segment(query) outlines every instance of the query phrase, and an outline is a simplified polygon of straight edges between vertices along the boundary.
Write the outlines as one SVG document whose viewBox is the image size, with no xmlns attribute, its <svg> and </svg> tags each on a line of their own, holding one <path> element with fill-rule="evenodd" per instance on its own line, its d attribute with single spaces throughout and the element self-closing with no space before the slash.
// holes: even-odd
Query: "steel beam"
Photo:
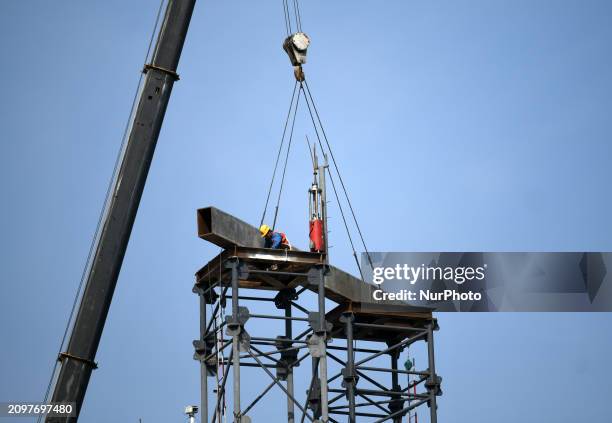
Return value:
<svg viewBox="0 0 612 423">
<path fill-rule="evenodd" d="M 221 247 L 226 249 L 238 246 L 260 248 L 264 248 L 264 241 L 257 228 L 233 216 L 214 207 L 208 207 L 197 210 L 197 214 L 198 236 Z"/>
</svg>

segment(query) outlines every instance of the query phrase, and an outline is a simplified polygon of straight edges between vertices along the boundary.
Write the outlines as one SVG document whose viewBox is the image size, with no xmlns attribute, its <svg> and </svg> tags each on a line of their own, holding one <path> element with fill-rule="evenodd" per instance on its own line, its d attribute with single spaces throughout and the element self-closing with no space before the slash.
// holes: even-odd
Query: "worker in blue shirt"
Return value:
<svg viewBox="0 0 612 423">
<path fill-rule="evenodd" d="M 290 250 L 291 246 L 285 234 L 281 232 L 276 232 L 271 229 L 268 225 L 264 224 L 259 229 L 262 237 L 263 237 L 265 242 L 264 246 L 265 248 L 280 249 L 286 249 Z"/>
</svg>

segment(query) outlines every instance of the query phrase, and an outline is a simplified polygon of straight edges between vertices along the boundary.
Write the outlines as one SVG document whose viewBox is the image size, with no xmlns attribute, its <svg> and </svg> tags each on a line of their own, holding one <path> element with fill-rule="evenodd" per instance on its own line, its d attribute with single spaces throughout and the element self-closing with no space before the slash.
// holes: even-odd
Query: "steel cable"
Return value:
<svg viewBox="0 0 612 423">
<path fill-rule="evenodd" d="M 301 21 L 301 16 L 299 6 L 299 0 L 294 0 L 294 8 L 297 31 L 300 32 L 302 32 Z"/>
<path fill-rule="evenodd" d="M 284 127 L 282 135 L 281 141 L 277 155 L 272 177 L 268 191 L 265 204 L 260 223 L 260 227 L 263 224 L 267 210 L 267 209 L 277 170 L 279 161 L 284 143 L 287 128 L 294 102 L 295 94 L 298 84 L 296 80 L 294 87 Z"/>
<path fill-rule="evenodd" d="M 288 37 L 292 32 L 290 16 L 289 7 L 287 0 L 283 0 L 284 17 L 287 34 Z"/>
<path fill-rule="evenodd" d="M 278 196 L 277 200 L 272 228 L 273 229 L 275 228 L 277 219 L 280 202 L 284 183 L 285 177 L 289 156 L 291 146 L 297 112 L 300 98 L 300 94 L 302 93 L 303 89 L 301 83 L 299 88 L 293 115 L 292 123 L 290 132 L 289 139 L 283 170 Z"/>
<path fill-rule="evenodd" d="M 356 264 L 360 274 L 361 279 L 365 281 L 361 266 L 358 260 L 356 251 L 352 237 L 350 231 L 338 193 L 336 187 L 333 176 L 331 172 L 328 173 L 331 182 L 334 193 L 340 212 L 343 222 Z M 317 126 L 315 122 L 310 103 L 306 94 L 304 97 L 306 102 L 313 125 L 319 146 L 324 154 L 325 149 L 321 140 Z"/>
<path fill-rule="evenodd" d="M 318 120 L 320 128 L 331 156 L 333 164 L 337 174 L 343 190 L 350 210 L 356 227 L 358 231 L 360 238 L 368 259 L 370 265 L 373 269 L 372 261 L 368 250 L 360 227 L 358 222 L 351 202 L 346 188 L 340 172 L 332 150 L 330 144 L 328 140 L 312 95 L 311 94 L 307 81 L 304 81 L 304 85 L 306 86 L 306 91 L 312 103 L 312 105 Z"/>
</svg>

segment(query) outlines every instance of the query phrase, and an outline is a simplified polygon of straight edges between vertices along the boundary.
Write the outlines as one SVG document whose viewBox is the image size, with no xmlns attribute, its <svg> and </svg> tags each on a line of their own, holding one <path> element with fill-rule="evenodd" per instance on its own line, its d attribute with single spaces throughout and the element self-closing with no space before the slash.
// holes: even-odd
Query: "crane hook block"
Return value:
<svg viewBox="0 0 612 423">
<path fill-rule="evenodd" d="M 300 66 L 306 62 L 307 49 L 310 43 L 310 39 L 306 34 L 301 32 L 298 32 L 293 34 L 286 38 L 283 44 L 283 48 L 289 56 L 291 63 L 294 67 Z"/>
</svg>

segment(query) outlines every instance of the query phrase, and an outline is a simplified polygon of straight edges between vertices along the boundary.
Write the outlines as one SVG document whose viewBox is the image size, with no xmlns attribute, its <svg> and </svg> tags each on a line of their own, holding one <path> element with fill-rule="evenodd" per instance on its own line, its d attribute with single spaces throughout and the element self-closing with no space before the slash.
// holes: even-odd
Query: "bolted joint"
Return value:
<svg viewBox="0 0 612 423">
<path fill-rule="evenodd" d="M 274 298 L 274 302 L 277 309 L 285 309 L 291 306 L 291 302 L 297 300 L 298 296 L 294 288 L 288 288 L 280 291 L 278 293 Z"/>
<path fill-rule="evenodd" d="M 226 316 L 226 327 L 227 325 L 226 334 L 229 336 L 233 336 L 239 334 L 248 320 L 250 316 L 249 311 L 247 307 L 239 306 L 236 318 L 232 315 Z"/>
<path fill-rule="evenodd" d="M 327 275 L 329 271 L 329 266 L 321 264 L 319 265 L 315 265 L 308 270 L 307 275 L 307 282 L 309 286 L 313 286 L 318 287 L 321 281 L 321 278 L 323 278 Z"/>
<path fill-rule="evenodd" d="M 219 298 L 219 294 L 215 290 L 211 288 L 205 288 L 203 285 L 195 284 L 192 290 L 192 292 L 200 296 L 203 296 L 206 304 L 212 304 L 216 303 L 217 299 Z"/>
<path fill-rule="evenodd" d="M 193 357 L 194 360 L 199 361 L 205 364 L 208 377 L 209 376 L 216 376 L 217 372 L 217 367 L 216 358 L 210 353 L 214 352 L 215 346 L 214 334 L 210 333 L 210 334 L 206 336 L 205 340 L 194 340 L 193 344 L 195 351 Z M 208 359 L 205 357 L 210 356 Z"/>
<path fill-rule="evenodd" d="M 406 347 L 404 344 L 403 346 L 397 347 L 386 352 L 388 353 L 385 353 L 392 357 L 395 356 L 396 358 L 400 358 L 399 357 Z M 394 339 L 386 341 L 386 344 L 388 348 L 390 348 L 398 343 L 404 338 L 400 337 L 399 337 Z"/>
<path fill-rule="evenodd" d="M 286 350 L 293 347 L 293 341 L 285 336 L 278 336 L 275 345 L 277 349 L 280 353 L 281 360 L 284 360 L 288 365 L 292 366 L 297 362 L 298 350 L 296 349 Z"/>
<path fill-rule="evenodd" d="M 311 334 L 306 340 L 310 355 L 314 358 L 318 358 L 326 356 L 326 345 L 324 336 L 320 336 L 316 334 Z"/>
<path fill-rule="evenodd" d="M 349 367 L 345 367 L 341 370 L 342 378 L 343 378 L 342 387 L 345 388 L 351 387 L 351 388 L 356 386 L 359 380 L 359 377 L 354 368 Z"/>
<path fill-rule="evenodd" d="M 324 331 L 321 331 L 321 318 L 320 313 L 316 312 L 309 312 L 308 317 L 309 327 L 316 333 L 324 335 L 325 333 L 329 333 L 332 329 L 332 323 L 324 319 Z M 326 316 L 323 316 L 323 320 L 324 318 Z"/>
<path fill-rule="evenodd" d="M 212 346 L 208 345 L 206 341 L 200 340 L 194 340 L 193 343 L 194 348 L 194 352 L 193 359 L 199 361 L 203 361 L 208 354 L 208 353 L 212 351 Z"/>
<path fill-rule="evenodd" d="M 355 321 L 355 317 L 353 312 L 343 312 L 339 319 L 341 321 L 339 322 L 346 323 L 351 322 L 351 323 Z"/>
<path fill-rule="evenodd" d="M 248 279 L 249 275 L 249 270 L 248 266 L 244 263 L 240 262 L 237 257 L 231 257 L 226 260 L 224 265 L 226 269 L 232 269 L 236 268 L 238 275 L 238 279 Z"/>
<path fill-rule="evenodd" d="M 345 312 L 340 316 L 339 321 L 344 324 L 342 329 L 347 339 L 353 339 L 353 324 L 355 320 L 355 315 L 351 312 Z"/>
<path fill-rule="evenodd" d="M 194 356 L 194 360 L 203 360 L 205 356 L 209 354 L 214 351 L 215 347 L 215 336 L 214 332 L 210 332 L 205 335 L 204 340 L 194 340 L 193 344 L 195 351 Z"/>
<path fill-rule="evenodd" d="M 234 256 L 230 257 L 224 262 L 224 267 L 227 269 L 231 269 L 234 267 L 239 265 L 239 261 L 238 257 Z"/>
<path fill-rule="evenodd" d="M 281 380 L 286 380 L 291 368 L 293 368 L 297 362 L 298 350 L 294 349 L 286 351 L 282 351 L 289 348 L 293 347 L 293 342 L 288 337 L 284 336 L 277 336 L 275 344 L 276 348 L 280 353 L 280 358 L 276 364 L 276 373 L 277 377 Z"/>
<path fill-rule="evenodd" d="M 207 376 L 212 377 L 216 377 L 217 375 L 217 359 L 213 356 L 209 358 L 205 361 L 205 363 Z"/>
<path fill-rule="evenodd" d="M 281 381 L 286 381 L 289 374 L 289 367 L 284 364 L 280 359 L 276 364 L 276 377 Z"/>
<path fill-rule="evenodd" d="M 441 396 L 442 394 L 441 385 L 442 381 L 442 377 L 436 375 L 432 375 L 425 381 L 425 386 L 428 391 L 428 392 L 432 392 L 436 396 Z"/>
<path fill-rule="evenodd" d="M 243 328 L 238 336 L 239 348 L 240 352 L 248 352 L 250 349 L 251 338 L 249 333 L 245 330 Z"/>
<path fill-rule="evenodd" d="M 399 398 L 394 398 L 389 404 L 389 409 L 391 413 L 391 414 L 399 411 L 403 409 L 404 407 L 404 400 Z"/>
</svg>

